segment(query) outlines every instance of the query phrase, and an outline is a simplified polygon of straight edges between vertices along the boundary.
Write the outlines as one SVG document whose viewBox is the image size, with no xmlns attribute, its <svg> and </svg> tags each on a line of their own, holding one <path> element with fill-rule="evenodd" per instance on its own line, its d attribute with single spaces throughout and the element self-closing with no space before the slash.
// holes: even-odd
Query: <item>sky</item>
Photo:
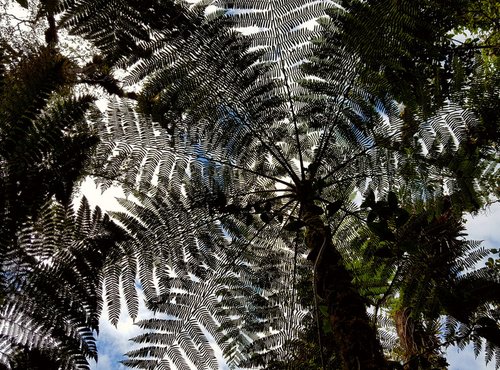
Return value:
<svg viewBox="0 0 500 370">
<path fill-rule="evenodd" d="M 468 239 L 475 240 L 482 240 L 485 247 L 500 249 L 500 204 L 496 203 L 487 210 L 474 217 L 468 215 L 466 224 L 468 235 Z M 494 360 L 486 366 L 484 362 L 484 353 L 480 354 L 477 359 L 474 356 L 473 350 L 470 345 L 466 350 L 459 352 L 456 347 L 450 348 L 447 352 L 447 357 L 450 364 L 450 370 L 495 370 Z"/>
<path fill-rule="evenodd" d="M 92 364 L 92 370 L 116 370 L 127 369 L 118 362 L 123 359 L 122 354 L 132 349 L 129 338 L 139 334 L 140 330 L 127 315 L 125 310 L 122 314 L 116 328 L 107 321 L 107 312 L 105 308 L 100 321 L 100 333 L 98 339 L 99 359 L 97 364 Z M 472 240 L 482 240 L 485 247 L 500 249 L 500 230 L 498 222 L 500 218 L 500 204 L 496 203 L 486 211 L 482 211 L 479 215 L 466 217 L 468 238 Z M 471 345 L 464 350 L 460 350 L 456 347 L 450 347 L 447 351 L 447 359 L 450 365 L 448 370 L 495 370 L 494 361 L 486 365 L 484 361 L 484 352 L 475 358 Z M 104 209 L 118 209 L 118 204 L 114 197 L 124 195 L 118 189 L 110 189 L 102 195 L 91 180 L 87 180 L 82 187 L 82 192 L 89 198 L 89 202 L 94 205 L 98 204 Z M 140 299 L 139 319 L 147 318 L 148 314 L 143 302 Z M 221 362 L 220 370 L 228 369 Z"/>
</svg>

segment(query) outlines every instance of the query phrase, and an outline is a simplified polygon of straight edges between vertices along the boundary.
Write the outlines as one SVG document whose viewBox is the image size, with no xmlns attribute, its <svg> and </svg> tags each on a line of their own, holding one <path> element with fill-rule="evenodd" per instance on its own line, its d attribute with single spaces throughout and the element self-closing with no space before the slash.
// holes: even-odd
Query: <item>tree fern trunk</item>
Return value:
<svg viewBox="0 0 500 370">
<path fill-rule="evenodd" d="M 402 352 L 405 370 L 410 370 L 427 368 L 436 370 L 443 369 L 447 369 L 447 363 L 445 358 L 440 354 L 438 349 L 440 343 L 436 334 L 425 330 L 420 323 L 411 316 L 411 309 L 407 307 L 402 307 L 394 312 L 394 318 L 397 334 L 399 338 Z"/>
<path fill-rule="evenodd" d="M 368 317 L 364 301 L 352 281 L 352 276 L 345 266 L 342 256 L 335 248 L 332 242 L 332 236 L 329 226 L 325 225 L 319 216 L 314 213 L 313 207 L 304 207 L 304 220 L 306 224 L 306 243 L 312 252 L 309 257 L 315 264 L 315 279 L 316 293 L 328 308 L 328 313 L 333 333 L 336 340 L 336 351 L 341 359 L 345 370 L 386 369 L 387 365 L 380 343 Z"/>
</svg>

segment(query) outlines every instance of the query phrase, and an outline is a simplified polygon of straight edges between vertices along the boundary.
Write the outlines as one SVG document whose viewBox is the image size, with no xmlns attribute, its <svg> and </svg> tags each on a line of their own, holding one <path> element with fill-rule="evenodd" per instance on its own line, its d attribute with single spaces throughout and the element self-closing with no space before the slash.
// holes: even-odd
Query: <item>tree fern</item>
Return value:
<svg viewBox="0 0 500 370">
<path fill-rule="evenodd" d="M 3 264 L 4 277 L 9 288 L 2 302 L 2 341 L 14 350 L 19 347 L 47 349 L 55 350 L 58 354 L 58 364 L 64 368 L 89 368 L 87 358 L 97 358 L 97 350 L 94 335 L 98 328 L 98 320 L 102 303 L 99 294 L 100 270 L 119 235 L 119 230 L 109 223 L 107 216 L 103 219 L 98 208 L 91 215 L 88 210 L 88 203 L 84 200 L 80 207 L 79 213 L 87 213 L 87 217 L 79 217 L 77 222 L 73 217 L 72 210 L 56 202 L 49 202 L 36 221 L 27 221 L 17 235 L 17 246 L 7 257 Z"/>
<path fill-rule="evenodd" d="M 444 122 L 415 115 L 405 119 L 390 96 L 380 96 L 373 86 L 361 80 L 363 69 L 356 58 L 341 48 L 328 44 L 307 67 L 319 74 L 319 79 L 306 79 L 304 86 L 314 93 L 314 97 L 303 96 L 302 110 L 289 115 L 290 96 L 279 97 L 267 106 L 271 115 L 261 116 L 253 109 L 254 95 L 247 95 L 246 84 L 238 94 L 231 94 L 252 65 L 238 62 L 228 75 L 236 77 L 204 94 L 211 78 L 201 81 L 199 75 L 202 70 L 209 77 L 216 63 L 211 50 L 202 49 L 198 55 L 190 52 L 178 57 L 179 65 L 171 64 L 166 67 L 153 62 L 155 72 L 145 65 L 137 64 L 136 68 L 146 76 L 145 101 L 140 101 L 140 109 L 153 115 L 167 131 L 171 147 L 161 153 L 176 167 L 149 192 L 146 187 L 138 192 L 141 205 L 125 203 L 130 213 L 138 215 L 145 211 L 148 216 L 137 219 L 127 218 L 131 230 L 160 230 L 150 222 L 155 218 L 164 218 L 163 213 L 171 215 L 165 225 L 173 242 L 177 232 L 185 238 L 178 243 L 178 257 L 162 257 L 165 261 L 176 260 L 177 268 L 198 268 L 185 256 L 196 255 L 195 263 L 200 263 L 201 256 L 194 247 L 190 232 L 201 233 L 211 220 L 218 226 L 209 233 L 211 238 L 218 234 L 220 246 L 227 244 L 219 226 L 232 237 L 230 247 L 239 250 L 232 253 L 236 261 L 255 253 L 261 242 L 267 245 L 281 239 L 290 240 L 294 225 L 307 225 L 310 235 L 304 242 L 313 249 L 312 260 L 321 254 L 320 236 L 330 238 L 329 231 L 319 216 L 340 198 L 344 198 L 355 189 L 375 189 L 384 194 L 388 189 L 407 187 L 417 197 L 437 197 L 442 189 L 438 177 L 444 166 L 436 161 L 444 152 L 440 142 L 450 136 L 459 141 L 466 125 L 460 120 L 452 119 Z M 142 163 L 149 163 L 145 179 L 152 179 L 161 160 L 152 158 L 137 145 L 112 153 L 114 146 L 108 146 L 111 163 L 132 164 L 132 178 L 125 180 L 125 184 L 137 184 L 142 176 Z M 168 288 L 170 271 L 161 271 L 161 265 L 156 265 L 153 256 L 164 256 L 162 249 L 153 249 L 140 263 L 152 265 L 142 278 L 149 300 L 154 299 L 157 289 L 153 283 L 153 270 L 160 279 L 159 290 Z M 364 216 L 342 204 L 336 210 L 347 218 Z M 193 72 L 182 66 L 183 60 L 199 62 Z M 332 251 L 331 260 L 341 261 L 349 255 Z M 155 200 L 156 187 L 165 189 L 161 203 Z M 187 86 L 175 106 L 170 104 L 182 86 Z M 267 78 L 265 74 L 253 74 L 256 86 Z M 274 80 L 263 96 L 270 96 L 281 90 L 272 90 Z M 161 361 L 167 352 L 157 349 L 154 353 Z M 414 127 L 409 126 L 409 118 L 422 122 Z M 146 352 L 140 350 L 131 354 L 142 358 Z M 322 266 L 326 275 L 318 276 L 320 280 L 329 274 L 327 266 Z M 335 295 L 342 294 L 328 284 L 324 289 L 333 289 Z M 151 236 L 145 244 L 156 247 Z M 201 105 L 198 93 L 206 95 Z M 168 307 L 179 316 L 179 308 Z M 458 149 L 451 141 L 450 151 Z M 117 115 L 113 120 L 120 122 L 123 118 Z M 239 51 L 231 56 L 237 58 L 244 48 Z M 345 272 L 345 279 L 350 281 L 349 272 Z M 424 167 L 427 171 L 416 176 Z M 231 40 L 238 45 L 238 37 Z M 166 92 L 164 99 L 158 92 Z M 408 141 L 408 135 L 417 139 Z M 130 130 L 137 131 L 133 123 Z M 206 32 L 199 36 L 204 40 Z"/>
<path fill-rule="evenodd" d="M 143 329 L 154 332 L 135 338 L 144 347 L 131 352 L 127 365 L 188 368 L 188 361 L 215 367 L 208 339 L 215 338 L 235 364 L 251 364 L 279 353 L 286 337 L 295 338 L 303 312 L 296 295 L 297 269 L 308 265 L 315 295 L 329 322 L 337 343 L 328 349 L 343 367 L 383 368 L 387 365 L 366 308 L 366 295 L 377 305 L 384 283 L 401 271 L 398 288 L 410 293 L 414 289 L 436 298 L 429 281 L 405 279 L 418 265 L 419 249 L 409 251 L 408 261 L 384 265 L 380 259 L 381 249 L 356 250 L 352 245 L 356 235 L 364 235 L 360 220 L 380 239 L 396 240 L 409 216 L 392 200 L 396 191 L 409 203 L 439 199 L 448 191 L 454 201 L 465 200 L 471 210 L 477 209 L 495 186 L 495 158 L 485 147 L 490 140 L 473 149 L 478 118 L 489 120 L 490 101 L 467 107 L 461 90 L 466 77 L 452 81 L 448 75 L 461 65 L 470 79 L 470 58 L 458 54 L 453 65 L 448 59 L 446 32 L 459 24 L 455 6 L 400 2 L 345 2 L 324 13 L 327 2 L 242 2 L 214 3 L 227 11 L 208 15 L 203 12 L 210 1 L 188 8 L 185 4 L 123 1 L 103 4 L 84 1 L 61 2 L 62 25 L 93 42 L 104 54 L 98 68 L 109 71 L 117 67 L 128 67 L 124 81 L 139 88 L 137 109 L 127 101 L 114 102 L 106 118 L 99 122 L 104 141 L 98 149 L 94 174 L 105 187 L 117 182 L 138 201 L 122 200 L 126 213 L 114 215 L 133 238 L 120 245 L 104 269 L 104 288 L 111 319 L 115 324 L 120 313 L 119 288 L 122 284 L 132 317 L 137 313 L 136 276 L 145 292 L 149 307 L 168 316 L 142 322 Z M 372 287 L 355 275 L 373 266 L 380 281 Z M 361 209 L 347 200 L 354 191 L 363 193 L 371 210 Z M 366 266 L 359 266 L 359 252 L 372 253 L 375 259 Z M 249 36 L 240 35 L 236 28 L 255 25 L 259 31 Z M 305 22 L 317 19 L 322 29 L 305 30 Z M 416 217 L 416 222 L 426 233 L 438 232 Z M 475 332 L 490 329 L 487 314 Z M 434 317 L 428 317 L 424 329 L 434 329 Z M 372 28 L 378 32 L 356 31 L 356 25 Z M 429 41 L 418 33 L 423 30 L 433 36 Z M 489 173 L 487 181 L 476 180 L 481 173 Z M 428 21 L 435 15 L 444 25 Z M 471 288 L 465 279 L 460 289 Z"/>
</svg>

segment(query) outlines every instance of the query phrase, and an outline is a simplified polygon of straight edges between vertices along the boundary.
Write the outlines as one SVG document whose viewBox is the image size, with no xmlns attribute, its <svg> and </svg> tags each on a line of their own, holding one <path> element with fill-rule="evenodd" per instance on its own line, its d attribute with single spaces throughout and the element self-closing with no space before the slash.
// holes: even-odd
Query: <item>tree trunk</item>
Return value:
<svg viewBox="0 0 500 370">
<path fill-rule="evenodd" d="M 304 220 L 306 224 L 306 244 L 311 251 L 309 257 L 315 264 L 315 280 L 316 292 L 321 300 L 326 303 L 333 333 L 336 340 L 336 350 L 343 364 L 343 369 L 350 370 L 387 369 L 388 366 L 375 330 L 368 317 L 364 300 L 360 295 L 353 283 L 351 274 L 345 267 L 342 256 L 334 247 L 330 228 L 324 224 L 319 215 L 311 208 L 304 207 Z"/>
<path fill-rule="evenodd" d="M 440 342 L 436 335 L 425 330 L 420 323 L 412 318 L 411 313 L 411 309 L 407 307 L 403 307 L 394 312 L 394 320 L 396 325 L 396 329 L 402 351 L 404 366 L 404 370 L 427 369 L 447 369 L 447 364 L 446 360 L 440 353 L 438 349 Z"/>
</svg>

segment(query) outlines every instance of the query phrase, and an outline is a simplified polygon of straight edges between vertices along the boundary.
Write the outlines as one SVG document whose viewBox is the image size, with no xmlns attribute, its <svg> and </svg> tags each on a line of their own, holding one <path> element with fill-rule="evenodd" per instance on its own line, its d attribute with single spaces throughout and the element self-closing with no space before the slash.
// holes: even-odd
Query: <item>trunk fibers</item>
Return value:
<svg viewBox="0 0 500 370">
<path fill-rule="evenodd" d="M 306 224 L 306 235 L 305 242 L 311 251 L 309 258 L 315 263 L 315 285 L 317 294 L 322 302 L 327 305 L 329 318 L 336 343 L 333 344 L 343 364 L 343 370 L 382 370 L 388 368 L 375 328 L 371 324 L 367 314 L 365 302 L 352 282 L 352 275 L 346 268 L 342 256 L 333 245 L 331 231 L 328 225 L 324 224 L 319 215 L 318 215 L 304 207 L 304 220 Z"/>
</svg>

